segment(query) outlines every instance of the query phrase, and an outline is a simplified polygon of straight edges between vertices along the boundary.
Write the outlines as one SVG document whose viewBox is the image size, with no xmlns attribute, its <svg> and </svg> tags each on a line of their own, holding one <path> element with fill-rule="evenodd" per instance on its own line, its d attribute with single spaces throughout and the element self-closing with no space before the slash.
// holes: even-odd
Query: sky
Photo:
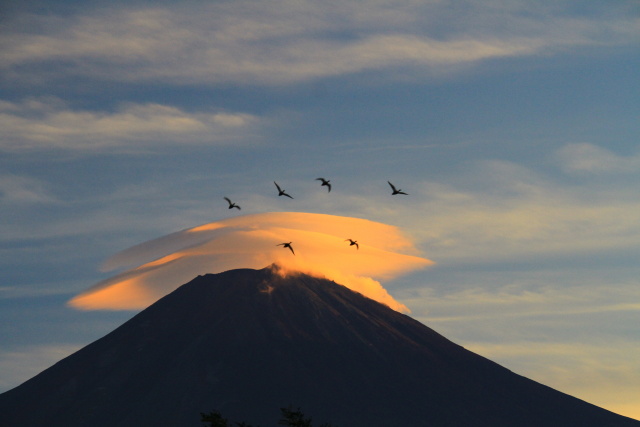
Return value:
<svg viewBox="0 0 640 427">
<path fill-rule="evenodd" d="M 371 276 L 413 317 L 457 343 L 527 377 L 618 413 L 640 419 L 640 169 L 640 84 L 640 5 L 636 0 L 602 1 L 439 0 L 401 1 L 184 1 L 3 1 L 0 16 L 0 391 L 9 390 L 66 356 L 113 330 L 140 310 L 82 310 L 69 302 L 124 270 L 103 271 L 105 260 L 138 244 L 204 226 L 273 213 L 280 215 L 315 214 L 369 221 L 390 227 L 409 241 L 409 254 L 434 263 L 384 277 Z M 372 234 L 352 237 L 366 250 Z M 273 180 L 295 198 L 278 197 Z M 409 194 L 392 196 L 387 180 Z M 223 196 L 235 201 L 243 210 L 229 209 Z M 330 194 L 316 179 L 331 179 Z M 355 249 L 334 235 L 342 250 Z"/>
</svg>

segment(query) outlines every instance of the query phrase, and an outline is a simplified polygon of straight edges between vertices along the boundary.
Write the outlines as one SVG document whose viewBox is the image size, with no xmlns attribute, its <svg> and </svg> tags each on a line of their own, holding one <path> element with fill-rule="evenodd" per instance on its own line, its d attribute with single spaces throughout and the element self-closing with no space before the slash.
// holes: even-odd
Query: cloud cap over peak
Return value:
<svg viewBox="0 0 640 427">
<path fill-rule="evenodd" d="M 328 278 L 398 311 L 409 312 L 408 308 L 394 299 L 377 280 L 389 280 L 401 274 L 428 266 L 433 262 L 419 256 L 411 241 L 396 227 L 363 219 L 311 213 L 281 212 L 240 216 L 191 228 L 140 244 L 113 256 L 102 266 L 107 270 L 125 268 L 129 269 L 99 283 L 71 300 L 69 304 L 76 308 L 88 310 L 121 310 L 144 308 L 197 275 L 220 272 L 237 268 L 263 268 L 274 263 L 280 266 L 283 275 L 293 270 Z M 349 238 L 359 239 L 360 248 L 351 247 L 345 240 Z M 296 254 L 277 244 L 291 241 Z"/>
</svg>

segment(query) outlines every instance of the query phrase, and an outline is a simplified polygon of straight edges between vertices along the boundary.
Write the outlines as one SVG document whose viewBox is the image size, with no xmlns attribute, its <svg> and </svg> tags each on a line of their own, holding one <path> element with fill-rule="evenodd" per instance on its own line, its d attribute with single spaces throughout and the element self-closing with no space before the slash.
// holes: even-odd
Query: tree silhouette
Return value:
<svg viewBox="0 0 640 427">
<path fill-rule="evenodd" d="M 234 422 L 233 424 L 221 415 L 220 411 L 214 411 L 207 414 L 205 413 L 201 413 L 201 422 L 208 423 L 206 427 L 230 427 L 234 426 L 239 427 L 252 427 L 251 425 L 244 422 Z"/>
<path fill-rule="evenodd" d="M 228 420 L 223 417 L 219 411 L 214 411 L 207 414 L 201 412 L 201 422 L 205 423 L 209 423 L 207 427 L 230 427 Z"/>
<path fill-rule="evenodd" d="M 305 416 L 299 408 L 294 410 L 291 405 L 287 408 L 281 408 L 282 417 L 277 424 L 292 427 L 312 427 L 312 418 L 305 418 Z"/>
<path fill-rule="evenodd" d="M 312 421 L 312 417 L 307 418 L 299 408 L 294 409 L 292 406 L 285 408 L 280 408 L 281 412 L 281 418 L 277 424 L 290 427 L 313 427 Z M 206 427 L 252 427 L 252 425 L 242 422 L 231 422 L 222 416 L 219 411 L 214 411 L 209 413 L 201 413 L 201 422 L 206 423 Z M 323 423 L 318 427 L 332 427 L 331 424 Z"/>
</svg>

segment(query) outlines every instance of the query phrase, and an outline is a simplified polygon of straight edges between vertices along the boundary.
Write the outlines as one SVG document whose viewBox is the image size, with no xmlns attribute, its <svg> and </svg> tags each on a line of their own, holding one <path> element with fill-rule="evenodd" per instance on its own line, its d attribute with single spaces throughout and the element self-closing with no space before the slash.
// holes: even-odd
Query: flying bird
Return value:
<svg viewBox="0 0 640 427">
<path fill-rule="evenodd" d="M 235 209 L 241 210 L 241 207 L 230 200 L 229 198 L 225 197 L 224 198 L 229 204 L 229 205 L 228 209 L 237 208 Z"/>
<path fill-rule="evenodd" d="M 327 180 L 323 178 L 316 178 L 316 180 L 318 180 L 322 181 L 322 182 L 321 186 L 327 186 L 328 188 L 328 192 L 330 192 L 332 187 L 331 188 L 330 180 Z"/>
<path fill-rule="evenodd" d="M 396 188 L 392 183 L 388 181 L 388 183 L 392 189 L 393 190 L 392 195 L 402 194 L 404 195 L 408 195 L 408 193 L 404 192 L 400 189 L 396 189 Z"/>
<path fill-rule="evenodd" d="M 350 246 L 351 246 L 355 245 L 357 249 L 359 249 L 359 245 L 358 245 L 357 241 L 351 239 L 347 239 L 344 241 L 348 241 L 350 242 Z"/>
<path fill-rule="evenodd" d="M 295 253 L 291 245 L 292 242 L 287 242 L 289 243 L 282 243 L 275 245 L 278 246 L 282 245 L 284 249 L 285 248 L 289 248 L 294 255 L 295 255 Z"/>
<path fill-rule="evenodd" d="M 280 196 L 285 196 L 290 198 L 293 199 L 293 197 L 288 194 L 283 190 L 281 188 L 277 183 L 277 182 L 274 181 L 274 183 L 277 188 L 279 194 L 277 195 Z"/>
</svg>

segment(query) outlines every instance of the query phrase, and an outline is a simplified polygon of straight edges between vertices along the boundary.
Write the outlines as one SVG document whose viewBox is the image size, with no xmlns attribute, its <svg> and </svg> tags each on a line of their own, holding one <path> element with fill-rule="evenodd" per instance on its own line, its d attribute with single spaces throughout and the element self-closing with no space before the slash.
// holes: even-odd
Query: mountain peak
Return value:
<svg viewBox="0 0 640 427">
<path fill-rule="evenodd" d="M 109 334 L 72 355 L 17 388 L 0 395 L 0 425 L 101 426 L 199 426 L 199 413 L 218 409 L 229 418 L 267 426 L 281 406 L 298 406 L 315 417 L 343 427 L 407 425 L 416 427 L 438 425 L 492 426 L 499 425 L 526 426 L 554 425 L 607 426 L 640 425 L 635 422 L 526 379 L 455 344 L 415 320 L 333 282 L 301 273 L 285 274 L 276 264 L 259 270 L 241 269 L 199 276 L 163 298 Z"/>
</svg>

